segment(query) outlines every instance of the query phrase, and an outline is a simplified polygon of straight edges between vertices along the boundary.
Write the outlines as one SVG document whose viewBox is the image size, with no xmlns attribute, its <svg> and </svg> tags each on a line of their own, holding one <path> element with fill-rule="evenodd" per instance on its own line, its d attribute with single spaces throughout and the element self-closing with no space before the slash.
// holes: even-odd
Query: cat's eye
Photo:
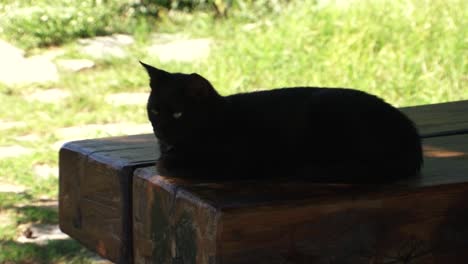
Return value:
<svg viewBox="0 0 468 264">
<path fill-rule="evenodd" d="M 174 112 L 172 116 L 176 119 L 180 118 L 182 116 L 182 112 L 175 112 L 175 114 Z"/>
<path fill-rule="evenodd" d="M 150 112 L 155 115 L 158 115 L 159 113 L 160 112 L 154 109 L 151 109 Z"/>
</svg>

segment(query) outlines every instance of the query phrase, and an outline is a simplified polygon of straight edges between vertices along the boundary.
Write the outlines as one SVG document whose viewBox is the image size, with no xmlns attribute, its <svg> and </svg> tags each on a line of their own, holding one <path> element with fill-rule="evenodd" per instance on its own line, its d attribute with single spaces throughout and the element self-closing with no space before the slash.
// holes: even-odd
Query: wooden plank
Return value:
<svg viewBox="0 0 468 264">
<path fill-rule="evenodd" d="M 449 102 L 436 104 L 401 108 L 401 110 L 411 118 L 416 124 L 420 132 L 423 137 L 431 137 L 439 135 L 445 135 L 457 133 L 468 133 L 468 100 L 463 101 Z"/>
<path fill-rule="evenodd" d="M 152 134 L 78 141 L 67 143 L 60 151 L 60 164 L 59 219 L 62 230 L 85 245 L 103 256 L 116 262 L 123 263 L 132 258 L 131 245 L 132 241 L 131 218 L 131 175 L 136 167 L 148 166 L 154 163 L 158 156 L 156 152 L 156 140 Z M 403 111 L 413 118 L 422 133 L 436 133 L 456 132 L 468 128 L 468 101 L 404 108 Z M 308 188 L 310 193 L 320 194 L 322 190 L 296 182 L 298 191 Z M 446 178 L 441 170 L 440 178 L 434 178 L 434 184 L 443 182 Z M 281 190 L 281 183 L 269 186 L 265 183 L 265 189 L 273 188 Z M 233 184 L 233 192 L 241 186 Z M 247 196 L 237 199 L 252 199 Z M 242 186 L 248 193 L 249 187 Z M 295 194 L 289 194 L 292 198 Z"/>
<path fill-rule="evenodd" d="M 59 221 L 61 230 L 79 241 L 90 249 L 111 260 L 118 263 L 131 263 L 132 256 L 131 221 L 130 215 L 131 207 L 130 198 L 131 194 L 132 174 L 135 167 L 152 164 L 157 156 L 155 143 L 152 134 L 134 137 L 120 137 L 91 140 L 78 141 L 65 144 L 61 149 L 59 155 Z"/>
<path fill-rule="evenodd" d="M 465 263 L 468 259 L 468 176 L 468 135 L 452 136 L 427 139 L 425 143 L 426 164 L 421 178 L 384 186 L 321 185 L 295 180 L 284 180 L 222 182 L 187 180 L 158 176 L 153 166 L 135 170 L 133 197 L 134 263 L 390 263 Z"/>
</svg>

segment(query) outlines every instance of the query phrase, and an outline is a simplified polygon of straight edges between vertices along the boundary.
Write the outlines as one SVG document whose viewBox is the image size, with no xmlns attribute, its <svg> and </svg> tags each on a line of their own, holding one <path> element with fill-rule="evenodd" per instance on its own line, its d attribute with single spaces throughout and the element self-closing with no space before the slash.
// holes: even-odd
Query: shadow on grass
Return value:
<svg viewBox="0 0 468 264">
<path fill-rule="evenodd" d="M 15 263 L 40 264 L 47 264 L 59 262 L 72 263 L 91 263 L 90 257 L 91 259 L 94 255 L 77 242 L 68 238 L 67 240 L 63 240 L 49 241 L 49 243 L 45 245 L 39 245 L 28 243 L 23 244 L 10 240 L 0 240 L 0 263 L 8 263 L 8 261 Z"/>
<path fill-rule="evenodd" d="M 0 193 L 0 209 L 4 209 L 11 208 L 15 206 L 15 204 L 22 203 L 30 202 L 34 199 L 32 195 L 26 192 L 22 193 L 13 193 L 4 192 Z"/>
<path fill-rule="evenodd" d="M 54 201 L 36 201 L 30 194 L 26 193 L 14 194 L 14 195 L 7 193 L 0 193 L 0 210 L 11 210 L 16 212 L 16 222 L 19 224 L 29 223 L 54 224 L 58 224 L 58 204 Z"/>
<path fill-rule="evenodd" d="M 53 208 L 37 206 L 25 206 L 23 207 L 15 207 L 13 208 L 18 214 L 17 222 L 20 224 L 34 222 L 34 223 L 49 224 L 58 224 L 58 213 L 57 209 Z"/>
<path fill-rule="evenodd" d="M 95 255 L 74 240 L 70 239 L 58 240 L 49 240 L 47 244 L 42 245 L 31 243 L 19 243 L 9 235 L 0 233 L 0 264 L 8 263 L 23 264 L 32 264 L 73 263 L 92 263 L 92 260 Z M 54 225 L 58 224 L 58 210 L 55 201 L 47 201 L 37 200 L 27 192 L 18 194 L 6 193 L 0 193 L 0 212 L 3 210 L 12 212 L 11 217 L 14 224 L 11 228 L 15 229 L 19 232 L 18 226 L 22 224 L 34 223 L 35 224 L 45 224 Z"/>
</svg>

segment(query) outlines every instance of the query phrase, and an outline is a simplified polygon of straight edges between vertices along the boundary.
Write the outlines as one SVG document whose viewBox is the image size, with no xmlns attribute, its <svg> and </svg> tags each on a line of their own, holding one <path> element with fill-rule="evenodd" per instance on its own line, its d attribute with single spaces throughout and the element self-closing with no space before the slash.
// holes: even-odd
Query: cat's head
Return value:
<svg viewBox="0 0 468 264">
<path fill-rule="evenodd" d="M 208 80 L 197 74 L 170 73 L 156 68 L 150 65 L 140 62 L 144 67 L 149 75 L 151 90 L 147 105 L 147 112 L 157 138 L 166 143 L 171 145 L 175 145 L 185 140 L 189 140 L 190 135 L 196 134 L 205 123 L 209 121 L 209 117 L 211 112 L 216 110 L 211 108 L 222 98 L 215 90 Z"/>
</svg>

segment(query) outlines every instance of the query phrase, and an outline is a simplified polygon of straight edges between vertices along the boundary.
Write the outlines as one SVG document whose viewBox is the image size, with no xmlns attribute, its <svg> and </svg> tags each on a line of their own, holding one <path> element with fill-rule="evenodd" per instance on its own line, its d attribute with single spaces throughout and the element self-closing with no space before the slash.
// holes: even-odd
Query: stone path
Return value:
<svg viewBox="0 0 468 264">
<path fill-rule="evenodd" d="M 8 85 L 18 85 L 30 83 L 53 82 L 58 81 L 58 73 L 55 64 L 52 63 L 49 58 L 40 56 L 34 56 L 26 58 L 24 56 L 24 51 L 0 39 L 0 83 Z"/>
<path fill-rule="evenodd" d="M 13 193 L 17 194 L 20 193 L 24 193 L 26 190 L 27 189 L 23 186 L 12 184 L 2 181 L 0 181 L 0 193 Z"/>
<path fill-rule="evenodd" d="M 3 60 L 13 61 L 16 60 L 20 60 L 24 58 L 24 51 L 21 49 L 16 47 L 5 41 L 0 39 L 0 54 Z"/>
<path fill-rule="evenodd" d="M 12 146 L 10 145 L 6 145 L 8 146 L 0 146 L 0 159 L 4 158 L 8 158 L 17 157 L 22 155 L 29 154 L 33 152 L 33 150 L 31 149 L 16 145 Z M 12 129 L 25 126 L 26 124 L 25 122 L 21 121 L 15 121 L 11 122 L 5 121 L 0 120 L 0 130 L 5 130 Z"/>
<path fill-rule="evenodd" d="M 75 72 L 92 68 L 96 65 L 92 60 L 84 59 L 59 59 L 54 64 L 53 60 L 58 56 L 64 54 L 64 50 L 57 48 L 49 50 L 39 55 L 28 57 L 24 56 L 25 52 L 7 42 L 0 39 L 0 82 L 8 86 L 21 85 L 33 83 L 56 82 L 59 77 L 59 73 L 57 69 L 56 64 L 63 70 Z M 151 38 L 151 44 L 147 49 L 149 56 L 154 56 L 159 58 L 162 62 L 175 61 L 190 62 L 204 59 L 209 56 L 213 40 L 208 38 L 191 39 L 186 36 L 178 34 L 153 34 Z M 135 40 L 132 36 L 123 34 L 115 34 L 110 36 L 103 36 L 92 38 L 78 40 L 82 52 L 94 58 L 104 58 L 111 57 L 124 58 L 128 56 L 126 48 L 134 44 Z"/>
<path fill-rule="evenodd" d="M 69 236 L 60 231 L 58 225 L 40 224 L 25 224 L 27 225 L 18 226 L 18 230 L 20 231 L 20 236 L 16 240 L 17 242 L 22 243 L 32 243 L 40 245 L 45 245 L 51 240 L 60 240 L 69 239 Z"/>
<path fill-rule="evenodd" d="M 129 35 L 119 34 L 114 34 L 116 35 L 95 37 L 96 38 L 82 39 L 78 40 L 78 43 L 82 45 L 82 52 L 95 58 L 115 57 L 122 58 L 126 57 L 128 55 L 123 47 L 128 46 L 134 43 L 133 37 Z"/>
<path fill-rule="evenodd" d="M 40 140 L 40 136 L 36 134 L 26 134 L 28 135 L 24 135 L 15 137 L 15 140 L 19 141 L 28 142 Z"/>
<path fill-rule="evenodd" d="M 29 243 L 43 246 L 47 245 L 51 241 L 58 241 L 71 239 L 68 235 L 62 232 L 57 224 L 26 223 L 28 224 L 17 225 L 16 229 L 17 235 L 15 239 L 16 242 L 23 244 Z M 30 207 L 31 206 L 47 208 L 54 210 L 58 210 L 58 204 L 57 200 L 49 200 L 45 201 L 34 202 L 26 205 L 15 205 L 15 208 L 20 208 L 26 206 Z M 0 210 L 0 222 L 7 226 L 15 226 L 15 214 L 14 210 Z M 97 254 L 90 252 L 91 254 L 88 259 L 91 263 L 98 264 L 111 264 L 113 263 L 102 258 Z"/>
<path fill-rule="evenodd" d="M 61 59 L 56 61 L 57 65 L 61 68 L 69 71 L 76 72 L 84 70 L 93 68 L 95 65 L 94 61 L 86 59 Z"/>
<path fill-rule="evenodd" d="M 10 158 L 19 156 L 32 153 L 33 151 L 30 149 L 24 147 L 18 146 L 0 146 L 0 159 L 6 158 Z"/>
<path fill-rule="evenodd" d="M 71 239 L 69 236 L 60 231 L 58 225 L 34 224 L 19 226 L 20 234 L 16 239 L 16 242 L 24 244 L 27 243 L 31 243 L 43 246 L 48 244 L 49 241 L 66 240 Z M 113 263 L 102 258 L 96 254 L 93 254 L 88 260 L 95 264 L 111 264 Z"/>
<path fill-rule="evenodd" d="M 51 88 L 53 89 L 42 90 L 38 90 L 25 96 L 25 99 L 29 101 L 37 101 L 45 103 L 57 103 L 66 98 L 70 96 L 70 92 L 57 88 Z"/>
</svg>

